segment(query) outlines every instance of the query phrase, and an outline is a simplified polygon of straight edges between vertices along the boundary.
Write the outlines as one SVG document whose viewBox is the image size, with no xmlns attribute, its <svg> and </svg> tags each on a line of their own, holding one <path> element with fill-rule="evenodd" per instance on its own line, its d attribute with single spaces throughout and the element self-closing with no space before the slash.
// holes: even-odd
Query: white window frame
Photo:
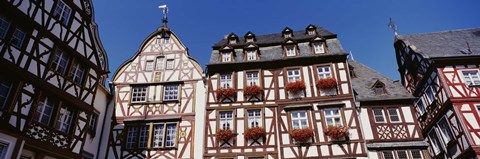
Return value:
<svg viewBox="0 0 480 159">
<path fill-rule="evenodd" d="M 52 63 L 52 69 L 58 72 L 63 75 L 66 73 L 68 65 L 69 64 L 70 58 L 68 54 L 61 50 L 57 49 L 56 53 L 55 54 L 54 59 Z"/>
<path fill-rule="evenodd" d="M 179 94 L 180 90 L 179 89 L 179 85 L 165 85 L 164 88 L 163 100 L 166 101 L 178 100 L 179 98 Z"/>
<path fill-rule="evenodd" d="M 427 134 L 428 137 L 431 144 L 432 149 L 435 155 L 437 155 L 444 151 L 443 150 L 437 134 L 436 135 L 435 129 L 431 129 Z M 432 137 L 435 136 L 435 138 Z"/>
<path fill-rule="evenodd" d="M 332 77 L 331 70 L 330 66 L 319 66 L 318 68 L 317 66 L 317 71 L 319 79 L 330 78 Z"/>
<path fill-rule="evenodd" d="M 233 111 L 220 111 L 218 115 L 219 121 L 219 129 L 224 130 L 231 130 L 233 131 L 235 127 L 233 120 L 234 116 Z"/>
<path fill-rule="evenodd" d="M 247 55 L 247 61 L 252 61 L 257 60 L 256 51 L 254 50 L 248 50 L 246 51 Z"/>
<path fill-rule="evenodd" d="M 8 21 L 6 17 L 2 16 L 0 16 L 0 39 L 5 39 L 5 37 L 9 29 L 10 25 L 10 21 Z"/>
<path fill-rule="evenodd" d="M 247 37 L 246 39 L 246 43 L 253 42 L 254 42 L 254 39 L 251 37 Z"/>
<path fill-rule="evenodd" d="M 138 143 L 137 144 L 139 149 L 143 149 L 147 148 L 148 144 L 149 134 L 149 125 L 142 125 L 138 127 L 138 141 L 137 139 Z"/>
<path fill-rule="evenodd" d="M 399 110 L 399 108 L 387 108 L 387 112 L 389 116 L 389 119 L 391 123 L 397 123 L 402 122 Z M 392 119 L 392 115 L 390 111 L 390 110 L 394 110 L 396 114 L 397 115 L 393 115 L 393 116 L 397 116 L 398 120 L 397 121 L 393 121 Z"/>
<path fill-rule="evenodd" d="M 95 111 L 95 113 L 92 113 L 90 118 L 89 121 L 89 133 L 92 133 L 90 134 L 95 135 L 98 122 L 99 116 L 99 112 Z"/>
<path fill-rule="evenodd" d="M 421 150 L 410 150 L 411 155 L 412 159 L 423 159 L 424 158 Z M 419 158 L 415 158 L 414 156 L 414 152 L 419 152 L 417 153 L 421 156 Z"/>
<path fill-rule="evenodd" d="M 175 65 L 175 60 L 173 59 L 167 59 L 166 64 L 166 69 L 174 69 Z"/>
<path fill-rule="evenodd" d="M 229 44 L 236 44 L 237 43 L 236 39 L 232 38 L 230 39 L 229 40 Z"/>
<path fill-rule="evenodd" d="M 55 101 L 52 100 L 47 97 L 43 97 L 38 103 L 35 114 L 35 121 L 36 121 L 45 125 L 49 125 L 51 121 L 55 107 Z M 42 120 L 46 119 L 46 122 L 42 121 Z"/>
<path fill-rule="evenodd" d="M 436 93 L 432 87 L 433 86 L 431 86 L 427 88 L 425 92 L 425 95 L 427 99 L 429 104 L 427 105 L 431 105 L 435 100 L 435 93 Z"/>
<path fill-rule="evenodd" d="M 424 115 L 426 112 L 426 108 L 424 103 L 422 99 L 420 98 L 419 98 L 416 103 L 416 107 L 418 112 L 420 116 Z"/>
<path fill-rule="evenodd" d="M 392 157 L 390 158 L 395 159 L 395 152 L 392 150 L 385 150 L 387 151 L 382 151 L 382 155 L 383 159 L 389 159 L 385 156 L 388 152 L 388 154 L 392 156 Z"/>
<path fill-rule="evenodd" d="M 259 72 L 257 71 L 248 71 L 247 73 L 246 71 L 246 76 L 247 86 L 251 86 L 255 85 L 259 86 L 260 85 L 259 80 Z"/>
<path fill-rule="evenodd" d="M 25 35 L 26 35 L 25 31 L 22 30 L 18 28 L 15 28 L 15 30 L 10 41 L 11 45 L 17 48 L 21 48 L 22 45 L 25 39 Z"/>
<path fill-rule="evenodd" d="M 343 126 L 344 124 L 343 125 L 342 113 L 340 108 L 327 108 L 322 111 L 324 111 L 325 119 L 325 124 L 328 126 Z M 331 122 L 332 120 L 332 123 L 329 123 L 329 118 Z M 337 111 L 337 114 L 335 114 L 335 111 Z M 339 120 L 336 120 L 337 119 Z"/>
<path fill-rule="evenodd" d="M 286 46 L 285 48 L 286 52 L 286 56 L 296 56 L 296 46 Z"/>
<path fill-rule="evenodd" d="M 136 87 L 132 87 L 131 97 L 131 101 L 132 103 L 139 102 L 145 102 L 147 98 L 148 87 L 144 86 L 140 86 Z"/>
<path fill-rule="evenodd" d="M 54 17 L 58 18 L 63 24 L 67 25 L 69 21 L 71 12 L 72 12 L 72 9 L 62 1 L 60 0 L 57 4 L 55 8 L 54 9 L 53 13 Z"/>
<path fill-rule="evenodd" d="M 480 78 L 479 71 L 477 70 L 463 70 L 462 72 L 462 76 L 465 84 L 468 86 L 479 86 L 480 84 Z"/>
<path fill-rule="evenodd" d="M 9 97 L 12 90 L 13 84 L 13 82 L 5 79 L 0 79 L 0 109 L 4 109 L 6 107 L 8 98 Z M 1 94 L 3 92 L 6 94 Z"/>
<path fill-rule="evenodd" d="M 301 80 L 301 76 L 300 69 L 288 69 L 287 72 L 287 81 L 290 82 L 300 81 Z"/>
<path fill-rule="evenodd" d="M 314 29 L 310 29 L 309 31 L 308 29 L 308 35 L 315 35 L 315 30 Z"/>
<path fill-rule="evenodd" d="M 73 66 L 72 72 L 70 72 L 70 75 L 73 81 L 78 84 L 82 84 L 83 80 L 83 77 L 85 72 L 85 68 L 80 63 L 76 62 L 75 62 Z"/>
<path fill-rule="evenodd" d="M 285 33 L 284 36 L 284 38 L 288 38 L 292 37 L 292 33 Z"/>
<path fill-rule="evenodd" d="M 221 53 L 222 61 L 223 62 L 231 62 L 232 60 L 232 52 L 223 52 Z"/>
<path fill-rule="evenodd" d="M 154 67 L 154 61 L 152 60 L 147 60 L 145 63 L 145 71 L 152 71 Z"/>
<path fill-rule="evenodd" d="M 72 124 L 72 119 L 74 115 L 74 112 L 69 109 L 65 106 L 62 106 L 59 111 L 59 112 L 56 123 L 55 124 L 55 129 L 56 129 L 63 132 L 68 134 L 69 130 L 70 131 Z"/>
<path fill-rule="evenodd" d="M 164 61 L 165 58 L 162 56 L 160 56 L 156 58 L 156 63 L 155 68 L 156 70 L 160 70 L 164 69 L 164 67 L 165 61 L 164 63 L 165 59 Z"/>
<path fill-rule="evenodd" d="M 248 111 L 247 109 L 247 114 L 248 120 L 247 127 L 249 128 L 258 127 L 262 127 L 263 125 L 262 118 L 263 120 L 262 110 L 260 109 L 249 109 Z"/>
<path fill-rule="evenodd" d="M 9 142 L 5 142 L 1 140 L 0 141 L 0 158 L 4 159 L 5 157 L 6 159 L 6 155 L 7 155 L 10 143 Z"/>
<path fill-rule="evenodd" d="M 177 137 L 176 139 L 178 128 L 178 124 L 174 122 L 167 122 L 165 123 L 153 123 L 153 127 L 151 147 L 153 148 L 170 147 L 175 147 L 177 143 Z"/>
<path fill-rule="evenodd" d="M 291 118 L 291 122 L 293 130 L 294 129 L 299 129 L 308 128 L 309 126 L 308 115 L 308 111 L 304 110 L 299 110 L 297 111 L 292 111 L 290 112 Z"/>
<path fill-rule="evenodd" d="M 452 130 L 451 129 L 450 124 L 446 117 L 447 116 L 444 116 L 440 118 L 436 124 L 437 126 L 436 128 L 439 134 L 440 137 L 441 135 L 441 140 L 442 140 L 445 146 L 447 146 L 450 142 L 454 140 L 454 138 L 455 138 Z"/>
<path fill-rule="evenodd" d="M 386 123 L 386 122 L 385 114 L 383 108 L 373 108 L 372 110 L 374 117 L 374 121 L 377 123 Z M 377 118 L 378 117 L 382 116 L 380 117 L 382 117 L 382 121 L 378 121 Z M 381 114 L 376 114 L 376 111 L 379 111 L 383 114 L 379 115 Z"/>
<path fill-rule="evenodd" d="M 220 87 L 223 88 L 233 88 L 232 75 L 233 74 L 221 74 L 220 77 Z"/>
<path fill-rule="evenodd" d="M 325 53 L 325 49 L 324 44 L 323 42 L 318 42 L 320 43 L 314 43 L 313 45 L 314 49 L 314 53 L 317 54 L 321 54 Z"/>
</svg>

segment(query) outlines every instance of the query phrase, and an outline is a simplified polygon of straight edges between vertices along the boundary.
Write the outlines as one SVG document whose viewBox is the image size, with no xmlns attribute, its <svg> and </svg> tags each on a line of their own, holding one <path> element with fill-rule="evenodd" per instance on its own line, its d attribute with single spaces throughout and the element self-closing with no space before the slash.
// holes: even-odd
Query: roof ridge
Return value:
<svg viewBox="0 0 480 159">
<path fill-rule="evenodd" d="M 455 32 L 464 31 L 471 30 L 480 29 L 480 28 L 465 28 L 463 29 L 458 29 L 450 30 L 446 30 L 433 32 L 421 33 L 407 34 L 399 35 L 402 36 L 409 36 L 420 35 L 424 35 L 437 34 L 442 33 Z"/>
</svg>

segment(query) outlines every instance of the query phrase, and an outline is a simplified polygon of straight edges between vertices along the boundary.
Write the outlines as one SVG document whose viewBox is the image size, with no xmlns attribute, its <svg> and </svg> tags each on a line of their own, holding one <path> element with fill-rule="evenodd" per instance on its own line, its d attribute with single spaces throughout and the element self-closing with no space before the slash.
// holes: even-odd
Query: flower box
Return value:
<svg viewBox="0 0 480 159">
<path fill-rule="evenodd" d="M 261 101 L 264 93 L 263 88 L 260 87 L 256 85 L 251 85 L 253 86 L 249 86 L 245 87 L 244 91 L 244 95 L 247 100 L 252 102 Z"/>
<path fill-rule="evenodd" d="M 326 130 L 325 129 L 325 134 L 330 137 L 330 138 L 334 140 L 338 140 L 347 137 L 349 135 L 348 128 L 343 126 L 337 125 L 335 126 L 328 126 Z"/>
<path fill-rule="evenodd" d="M 297 92 L 302 91 L 306 89 L 305 83 L 302 81 L 294 81 L 296 82 L 291 82 L 287 83 L 285 87 L 286 91 L 291 92 Z"/>
<path fill-rule="evenodd" d="M 337 82 L 335 78 L 322 78 L 318 80 L 317 80 L 316 84 L 317 88 L 322 89 L 332 89 L 336 87 L 337 87 Z"/>
<path fill-rule="evenodd" d="M 236 90 L 233 88 L 220 88 L 216 90 L 216 96 L 217 100 L 221 101 L 222 102 L 227 101 L 224 99 L 228 99 L 228 101 L 233 102 L 237 94 Z"/>
<path fill-rule="evenodd" d="M 247 139 L 257 140 L 261 138 L 264 138 L 266 136 L 266 132 L 264 128 L 260 127 L 252 127 L 254 128 L 250 128 L 246 130 L 244 134 L 246 139 L 249 140 Z"/>
<path fill-rule="evenodd" d="M 306 142 L 314 136 L 314 133 L 312 129 L 310 128 L 305 128 L 301 129 L 295 129 L 290 132 L 290 136 L 297 142 L 300 143 L 304 143 Z"/>
<path fill-rule="evenodd" d="M 227 142 L 232 138 L 233 138 L 234 135 L 232 131 L 227 129 L 228 130 L 225 130 L 221 129 L 223 130 L 218 130 L 216 134 L 216 136 L 217 140 L 224 141 L 222 142 Z"/>
</svg>

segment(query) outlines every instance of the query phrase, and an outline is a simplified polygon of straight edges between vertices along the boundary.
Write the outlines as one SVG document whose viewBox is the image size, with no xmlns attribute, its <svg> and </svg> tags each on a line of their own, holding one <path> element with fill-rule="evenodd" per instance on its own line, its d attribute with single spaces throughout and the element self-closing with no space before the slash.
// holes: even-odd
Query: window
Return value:
<svg viewBox="0 0 480 159">
<path fill-rule="evenodd" d="M 418 150 L 413 150 L 411 151 L 412 159 L 422 159 L 422 156 L 420 151 Z"/>
<path fill-rule="evenodd" d="M 259 73 L 255 71 L 256 72 L 248 72 L 246 73 L 247 79 L 247 86 L 259 85 Z"/>
<path fill-rule="evenodd" d="M 296 54 L 295 46 L 287 46 L 286 49 L 287 56 L 295 56 Z"/>
<path fill-rule="evenodd" d="M 13 85 L 11 81 L 4 79 L 0 79 L 0 109 L 4 109 L 6 107 L 8 98 L 9 97 L 12 86 Z"/>
<path fill-rule="evenodd" d="M 315 30 L 308 30 L 308 35 L 315 35 Z"/>
<path fill-rule="evenodd" d="M 397 151 L 397 153 L 398 159 L 408 159 L 408 156 L 406 151 L 404 150 L 400 150 L 402 151 Z"/>
<path fill-rule="evenodd" d="M 298 69 L 289 69 L 291 70 L 287 70 L 287 78 L 288 82 L 293 82 L 301 80 L 300 75 L 300 70 Z"/>
<path fill-rule="evenodd" d="M 254 42 L 254 39 L 252 37 L 248 37 L 246 40 L 247 44 L 249 42 Z"/>
<path fill-rule="evenodd" d="M 422 158 L 421 154 L 419 150 L 387 150 L 389 151 L 384 151 L 380 152 L 383 157 L 383 159 L 418 159 L 422 159 Z M 411 158 L 410 156 L 411 153 Z"/>
<path fill-rule="evenodd" d="M 229 111 L 224 111 L 226 112 L 219 112 L 219 123 L 220 129 L 225 130 L 232 130 L 234 128 L 233 125 L 233 112 Z"/>
<path fill-rule="evenodd" d="M 174 69 L 174 59 L 167 59 L 166 66 L 167 64 L 166 69 Z"/>
<path fill-rule="evenodd" d="M 130 127 L 127 129 L 127 133 L 125 145 L 126 149 L 130 149 L 134 148 L 136 144 L 136 140 L 138 139 L 136 139 L 138 132 L 138 127 Z"/>
<path fill-rule="evenodd" d="M 394 159 L 394 156 L 392 151 L 383 151 L 383 155 L 384 159 Z"/>
<path fill-rule="evenodd" d="M 70 71 L 70 75 L 73 81 L 78 84 L 82 84 L 83 80 L 84 72 L 85 72 L 85 68 L 79 63 L 74 63 L 73 68 L 71 73 Z"/>
<path fill-rule="evenodd" d="M 284 36 L 284 38 L 288 38 L 292 37 L 291 33 L 285 33 Z"/>
<path fill-rule="evenodd" d="M 68 133 L 70 130 L 71 124 L 72 126 L 72 122 L 73 112 L 70 110 L 66 108 L 68 107 L 62 106 L 60 109 L 59 116 L 58 114 L 56 125 L 55 123 L 55 127 L 56 129 L 65 133 Z"/>
<path fill-rule="evenodd" d="M 375 122 L 380 123 L 386 122 L 385 121 L 383 109 L 379 108 L 375 109 L 373 109 L 375 120 Z"/>
<path fill-rule="evenodd" d="M 132 88 L 132 92 L 131 101 L 134 102 L 145 102 L 146 100 L 147 87 L 134 87 Z"/>
<path fill-rule="evenodd" d="M 7 143 L 1 142 L 0 140 L 0 158 L 6 158 L 6 156 L 9 144 Z"/>
<path fill-rule="evenodd" d="M 25 37 L 25 32 L 18 28 L 15 28 L 15 30 L 12 37 L 11 42 L 10 40 L 11 45 L 17 48 L 21 48 L 23 42 Z"/>
<path fill-rule="evenodd" d="M 0 39 L 4 39 L 8 30 L 10 23 L 5 17 L 1 16 L 0 17 Z"/>
<path fill-rule="evenodd" d="M 65 74 L 67 66 L 69 62 L 69 56 L 64 52 L 60 50 L 57 50 L 57 51 L 54 58 L 52 65 L 52 69 L 56 70 L 59 73 L 63 75 L 64 74 Z"/>
<path fill-rule="evenodd" d="M 224 75 L 220 75 L 220 87 L 225 88 L 233 87 L 232 86 L 232 75 L 230 74 L 222 74 Z"/>
<path fill-rule="evenodd" d="M 164 43 L 167 44 L 171 43 L 170 42 L 170 38 L 169 37 L 165 37 L 164 39 Z"/>
<path fill-rule="evenodd" d="M 138 148 L 146 148 L 147 146 L 148 141 L 149 127 L 147 126 L 143 126 L 139 127 L 140 131 L 139 131 Z"/>
<path fill-rule="evenodd" d="M 236 44 L 236 39 L 231 38 L 229 41 L 229 44 Z"/>
<path fill-rule="evenodd" d="M 445 144 L 446 145 L 451 141 L 453 140 L 453 134 L 451 129 L 445 116 L 439 120 L 437 124 L 439 132 L 439 133 Z"/>
<path fill-rule="evenodd" d="M 293 129 L 300 129 L 307 128 L 308 126 L 308 122 L 307 111 L 292 111 L 291 114 L 292 125 Z"/>
<path fill-rule="evenodd" d="M 89 133 L 94 136 L 95 135 L 98 121 L 99 113 L 96 112 L 92 114 L 89 121 Z"/>
<path fill-rule="evenodd" d="M 72 11 L 70 7 L 67 6 L 64 2 L 60 1 L 59 0 L 56 6 L 53 14 L 55 18 L 58 18 L 62 23 L 66 25 L 68 22 L 70 17 L 71 11 Z"/>
<path fill-rule="evenodd" d="M 387 109 L 389 116 L 390 122 L 400 122 L 400 119 L 399 115 L 398 108 L 389 108 Z"/>
<path fill-rule="evenodd" d="M 163 99 L 167 101 L 172 100 L 178 100 L 179 90 L 179 85 L 165 85 L 164 88 L 164 97 Z"/>
<path fill-rule="evenodd" d="M 425 112 L 425 107 L 423 102 L 424 101 L 419 98 L 417 102 L 416 101 L 417 107 L 417 111 L 419 112 L 420 116 L 424 114 Z"/>
<path fill-rule="evenodd" d="M 426 90 L 426 94 L 428 101 L 429 104 L 432 104 L 434 102 L 435 98 L 435 94 L 432 87 L 428 87 Z"/>
<path fill-rule="evenodd" d="M 324 44 L 325 43 L 315 43 L 313 44 L 314 48 L 314 53 L 318 54 L 321 53 L 325 53 Z"/>
<path fill-rule="evenodd" d="M 222 55 L 222 62 L 231 62 L 232 60 L 231 54 L 233 53 L 230 52 L 222 52 L 221 57 Z"/>
<path fill-rule="evenodd" d="M 247 61 L 251 61 L 256 60 L 256 51 L 252 50 L 246 51 L 247 53 Z"/>
<path fill-rule="evenodd" d="M 257 109 L 255 110 L 250 110 L 246 111 L 248 112 L 248 128 L 257 127 L 262 127 L 262 119 L 261 110 Z"/>
<path fill-rule="evenodd" d="M 325 116 L 325 120 L 328 127 L 329 126 L 343 125 L 341 118 L 340 109 L 338 108 L 331 108 L 327 109 L 324 109 Z"/>
<path fill-rule="evenodd" d="M 146 61 L 145 70 L 148 71 L 152 71 L 153 69 L 153 64 L 154 64 L 153 60 L 148 60 L 150 61 Z"/>
<path fill-rule="evenodd" d="M 428 133 L 429 141 L 430 139 L 430 144 L 435 155 L 437 155 L 443 151 L 440 146 L 440 142 L 439 142 L 437 134 L 436 134 L 434 129 L 433 129 Z"/>
<path fill-rule="evenodd" d="M 176 146 L 176 140 L 177 124 L 175 123 L 158 123 L 153 125 L 153 129 L 152 146 L 153 148 L 168 147 L 172 147 Z"/>
<path fill-rule="evenodd" d="M 53 100 L 46 97 L 44 97 L 39 101 L 35 114 L 35 121 L 36 121 L 45 125 L 49 125 L 50 123 L 50 119 L 51 119 L 54 107 L 54 102 Z"/>
<path fill-rule="evenodd" d="M 376 95 L 382 95 L 386 94 L 385 92 L 384 85 L 381 83 L 377 83 L 374 87 L 374 91 Z"/>
<path fill-rule="evenodd" d="M 472 70 L 474 71 L 462 71 L 463 75 L 463 77 L 467 86 L 474 85 L 480 85 L 480 81 L 479 74 L 477 70 Z"/>
<path fill-rule="evenodd" d="M 164 67 L 164 57 L 157 57 L 156 60 L 156 70 L 162 70 Z"/>
<path fill-rule="evenodd" d="M 330 66 L 321 66 L 323 67 L 318 67 L 317 69 L 319 78 L 321 79 L 326 78 L 330 78 L 331 76 Z"/>
</svg>

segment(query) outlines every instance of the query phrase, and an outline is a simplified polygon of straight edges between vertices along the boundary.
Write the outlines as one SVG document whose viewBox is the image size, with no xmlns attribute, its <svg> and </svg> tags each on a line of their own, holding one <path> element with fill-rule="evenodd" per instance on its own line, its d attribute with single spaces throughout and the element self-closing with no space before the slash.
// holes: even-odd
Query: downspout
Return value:
<svg viewBox="0 0 480 159">
<path fill-rule="evenodd" d="M 112 100 L 109 100 L 107 103 L 107 106 L 105 108 L 105 112 L 103 118 L 102 127 L 99 141 L 100 145 L 102 145 L 101 143 L 103 139 L 103 135 L 104 131 L 106 118 L 108 113 L 108 107 L 111 102 L 111 101 L 115 99 L 112 96 Z M 110 92 L 112 95 L 113 96 L 114 94 L 114 90 L 112 89 L 113 87 L 113 82 L 111 81 L 109 81 L 109 86 Z M 96 159 L 99 159 L 99 155 L 98 155 L 102 146 L 98 146 L 97 149 Z M 108 144 L 109 144 L 107 141 L 107 147 L 106 145 L 107 151 L 105 152 L 105 156 L 102 158 L 106 158 L 108 151 L 107 153 L 108 149 Z M 112 114 L 113 116 L 113 113 Z M 109 132 L 110 134 L 110 131 Z"/>
</svg>

